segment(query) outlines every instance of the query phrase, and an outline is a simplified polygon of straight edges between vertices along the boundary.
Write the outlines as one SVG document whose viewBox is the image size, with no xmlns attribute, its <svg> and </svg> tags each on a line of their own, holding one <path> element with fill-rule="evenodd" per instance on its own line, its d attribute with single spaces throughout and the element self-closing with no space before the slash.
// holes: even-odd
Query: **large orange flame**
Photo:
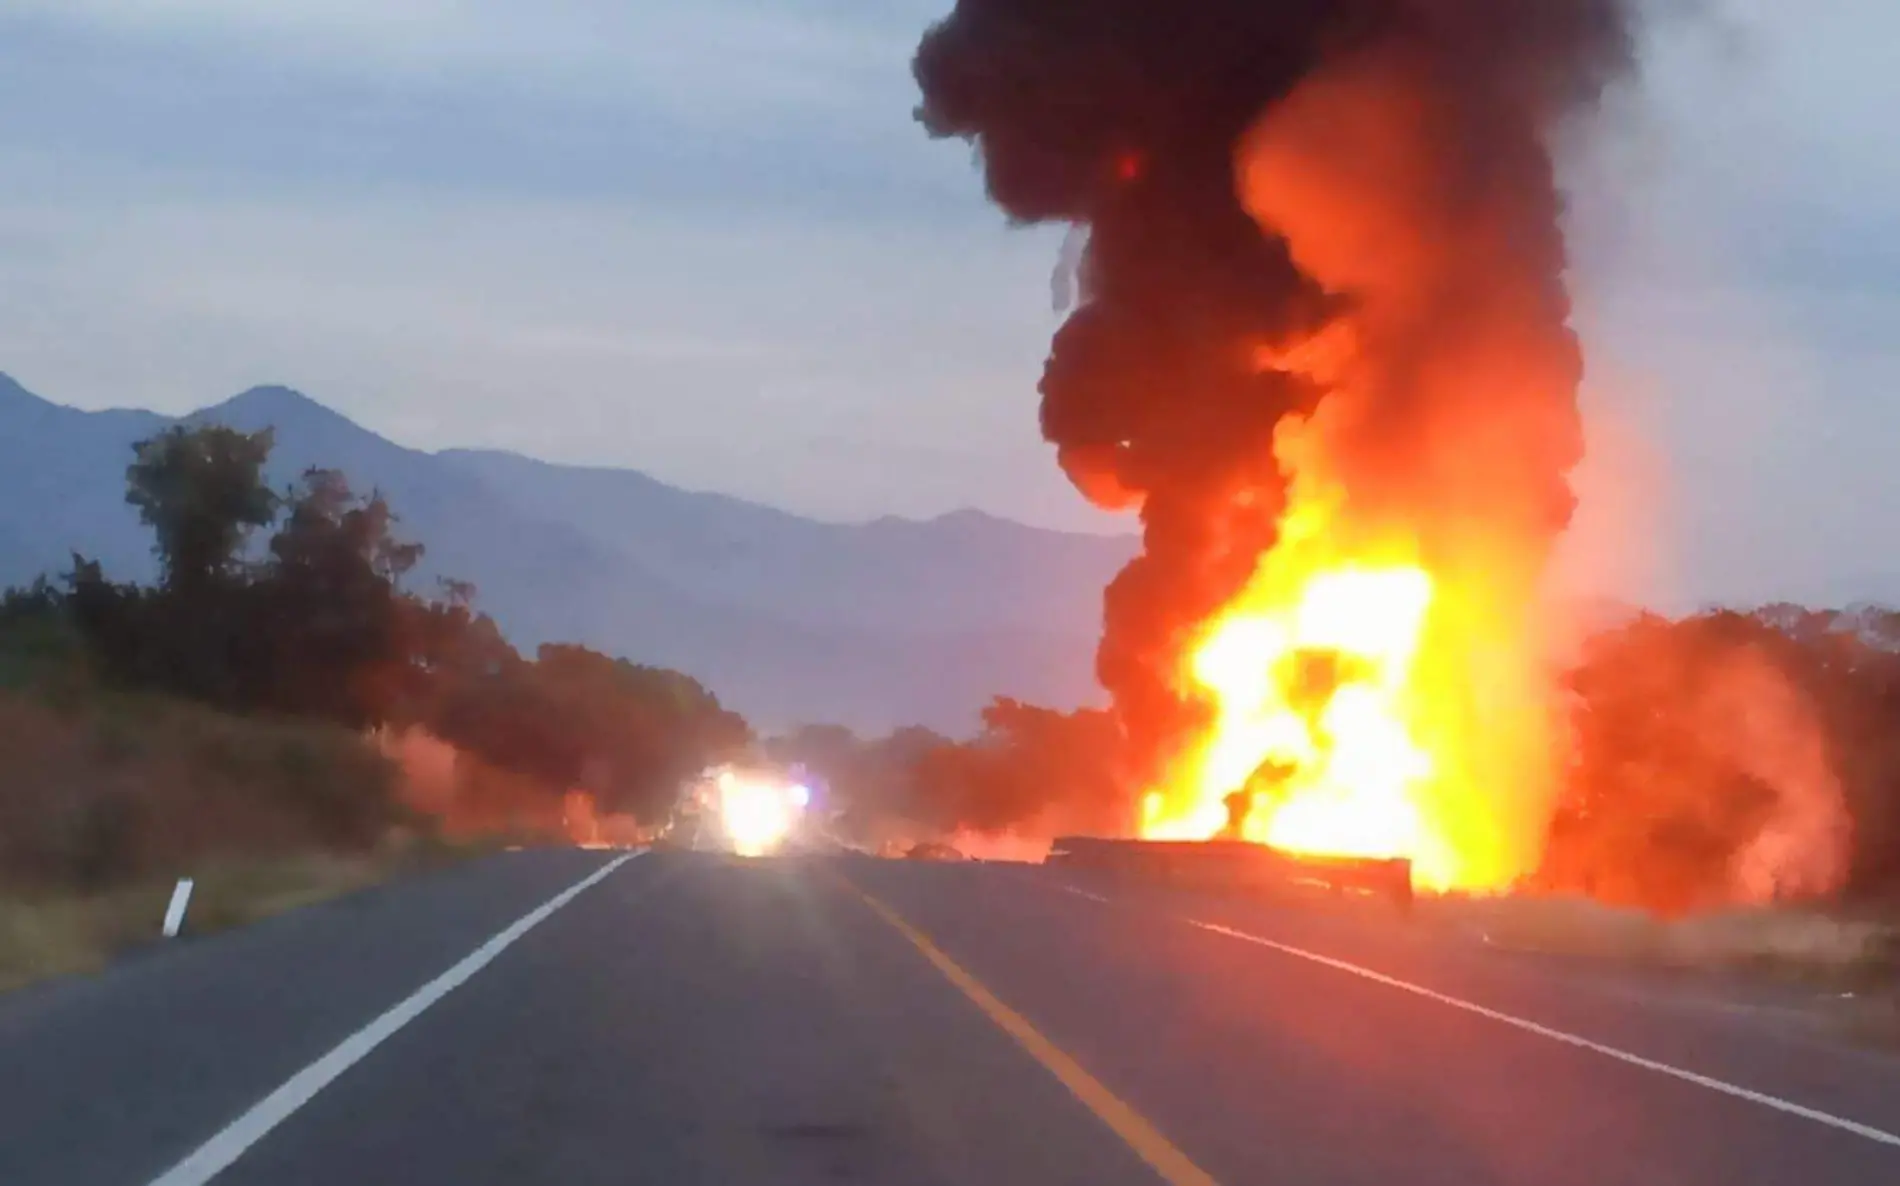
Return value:
<svg viewBox="0 0 1900 1186">
<path fill-rule="evenodd" d="M 1461 542 L 1475 558 L 1464 564 L 1452 548 L 1436 570 L 1422 555 L 1417 531 L 1351 523 L 1342 490 L 1326 480 L 1308 424 L 1288 424 L 1278 450 L 1295 474 L 1278 544 L 1264 556 L 1244 590 L 1201 628 L 1183 663 L 1183 691 L 1208 703 L 1210 723 L 1142 804 L 1141 833 L 1155 839 L 1203 839 L 1237 829 L 1241 838 L 1295 851 L 1336 855 L 1410 858 L 1418 884 L 1428 888 L 1496 888 L 1507 884 L 1533 862 L 1550 757 L 1538 684 L 1526 676 L 1527 641 L 1505 608 L 1522 600 L 1470 539 Z"/>
</svg>

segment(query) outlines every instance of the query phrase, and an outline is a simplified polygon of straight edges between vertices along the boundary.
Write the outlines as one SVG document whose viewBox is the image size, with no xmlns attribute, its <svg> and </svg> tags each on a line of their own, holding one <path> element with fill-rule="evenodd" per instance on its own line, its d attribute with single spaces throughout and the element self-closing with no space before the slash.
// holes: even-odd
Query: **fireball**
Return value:
<svg viewBox="0 0 1900 1186">
<path fill-rule="evenodd" d="M 722 825 L 736 852 L 743 856 L 759 856 L 776 849 L 790 833 L 794 824 L 795 808 L 787 789 L 777 784 L 728 773 L 720 777 L 718 788 Z"/>
<path fill-rule="evenodd" d="M 1543 744 L 1529 692 L 1509 679 L 1525 653 L 1510 616 L 1497 608 L 1514 600 L 1488 560 L 1465 563 L 1454 548 L 1435 571 L 1410 533 L 1352 523 L 1337 492 L 1310 471 L 1294 488 L 1278 545 L 1266 553 L 1241 593 L 1199 628 L 1182 662 L 1182 693 L 1206 707 L 1206 722 L 1142 803 L 1141 834 L 1152 839 L 1200 839 L 1223 835 L 1311 854 L 1410 859 L 1417 883 L 1426 888 L 1498 889 L 1522 872 L 1531 847 L 1511 834 L 1516 805 L 1536 800 L 1537 771 L 1523 754 Z"/>
<path fill-rule="evenodd" d="M 1293 582 L 1282 594 L 1270 573 L 1208 627 L 1190 657 L 1191 678 L 1213 707 L 1214 721 L 1186 766 L 1184 794 L 1151 796 L 1145 831 L 1155 837 L 1209 836 L 1235 824 L 1243 837 L 1290 849 L 1372 857 L 1411 856 L 1419 849 L 1422 826 L 1414 788 L 1433 772 L 1432 758 L 1414 738 L 1406 716 L 1413 661 L 1434 587 L 1426 571 L 1413 565 L 1373 566 L 1349 563 Z M 1233 794 L 1246 796 L 1237 824 L 1228 805 Z M 1180 802 L 1176 812 L 1167 812 L 1170 797 Z"/>
</svg>

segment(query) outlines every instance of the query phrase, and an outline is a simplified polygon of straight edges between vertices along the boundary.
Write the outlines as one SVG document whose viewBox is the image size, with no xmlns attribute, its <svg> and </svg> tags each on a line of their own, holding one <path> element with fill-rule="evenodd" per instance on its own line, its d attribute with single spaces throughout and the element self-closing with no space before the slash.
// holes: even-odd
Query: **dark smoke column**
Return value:
<svg viewBox="0 0 1900 1186">
<path fill-rule="evenodd" d="M 1240 196 L 1235 160 L 1261 117 L 1332 63 L 1392 53 L 1404 61 L 1406 84 L 1431 90 L 1434 142 L 1407 147 L 1432 157 L 1433 217 L 1457 222 L 1460 202 L 1481 201 L 1507 221 L 1486 243 L 1525 242 L 1538 300 L 1556 294 L 1529 336 L 1550 330 L 1560 356 L 1548 364 L 1564 406 L 1547 411 L 1559 427 L 1545 475 L 1559 485 L 1581 446 L 1575 423 L 1576 352 L 1565 325 L 1559 209 L 1545 136 L 1563 113 L 1590 102 L 1628 60 L 1629 42 L 1621 0 L 964 0 L 924 38 L 914 65 L 923 96 L 918 116 L 933 136 L 969 139 L 979 148 L 989 194 L 1015 223 L 1066 222 L 1087 228 L 1076 309 L 1056 335 L 1040 386 L 1042 430 L 1077 489 L 1102 507 L 1139 507 L 1146 549 L 1108 588 L 1097 672 L 1113 699 L 1138 770 L 1164 762 L 1196 711 L 1176 694 L 1175 671 L 1192 628 L 1229 601 L 1273 542 L 1287 484 L 1272 450 L 1275 424 L 1319 405 L 1331 376 L 1267 363 L 1381 295 L 1361 291 L 1357 272 L 1309 276 L 1310 261 L 1271 224 L 1272 203 Z M 1402 357 L 1382 359 L 1372 400 L 1378 449 L 1401 447 L 1428 391 L 1407 385 Z M 1454 320 L 1408 312 L 1401 331 L 1459 329 Z M 1397 352 L 1419 345 L 1374 332 L 1368 338 Z M 1560 525 L 1568 506 L 1559 494 L 1549 513 Z M 1403 194 L 1387 204 L 1405 217 Z"/>
</svg>

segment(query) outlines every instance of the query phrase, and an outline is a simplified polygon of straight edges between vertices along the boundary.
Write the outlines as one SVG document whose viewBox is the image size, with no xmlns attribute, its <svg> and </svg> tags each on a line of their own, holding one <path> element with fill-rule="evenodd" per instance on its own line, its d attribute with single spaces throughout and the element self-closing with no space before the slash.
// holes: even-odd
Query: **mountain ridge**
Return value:
<svg viewBox="0 0 1900 1186">
<path fill-rule="evenodd" d="M 379 489 L 427 553 L 415 577 L 472 580 L 481 604 L 524 649 L 561 638 L 688 671 L 765 728 L 827 719 L 873 731 L 914 723 L 963 732 L 989 695 L 1005 694 L 1066 706 L 1097 701 L 1092 661 L 1103 587 L 1138 546 L 1135 538 L 1048 530 L 967 508 L 920 520 L 888 515 L 856 524 L 818 520 L 725 494 L 683 490 L 633 469 L 563 465 L 495 449 L 418 450 L 386 439 L 292 386 L 263 384 L 178 418 L 138 409 L 87 411 L 52 403 L 0 373 L 0 581 L 13 584 L 64 564 L 73 550 L 95 557 L 120 578 L 151 575 L 150 539 L 123 500 L 122 475 L 133 441 L 173 423 L 216 423 L 277 433 L 269 478 L 282 487 L 311 465 L 340 469 L 359 490 Z"/>
</svg>

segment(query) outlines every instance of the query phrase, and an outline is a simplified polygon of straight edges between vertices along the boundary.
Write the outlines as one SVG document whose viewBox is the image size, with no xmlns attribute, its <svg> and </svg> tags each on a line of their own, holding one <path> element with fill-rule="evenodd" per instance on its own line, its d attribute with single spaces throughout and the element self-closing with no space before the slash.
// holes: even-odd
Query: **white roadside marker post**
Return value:
<svg viewBox="0 0 1900 1186">
<path fill-rule="evenodd" d="M 192 878 L 181 878 L 176 884 L 163 921 L 163 936 L 167 939 L 176 938 L 182 927 L 194 884 Z"/>
</svg>

